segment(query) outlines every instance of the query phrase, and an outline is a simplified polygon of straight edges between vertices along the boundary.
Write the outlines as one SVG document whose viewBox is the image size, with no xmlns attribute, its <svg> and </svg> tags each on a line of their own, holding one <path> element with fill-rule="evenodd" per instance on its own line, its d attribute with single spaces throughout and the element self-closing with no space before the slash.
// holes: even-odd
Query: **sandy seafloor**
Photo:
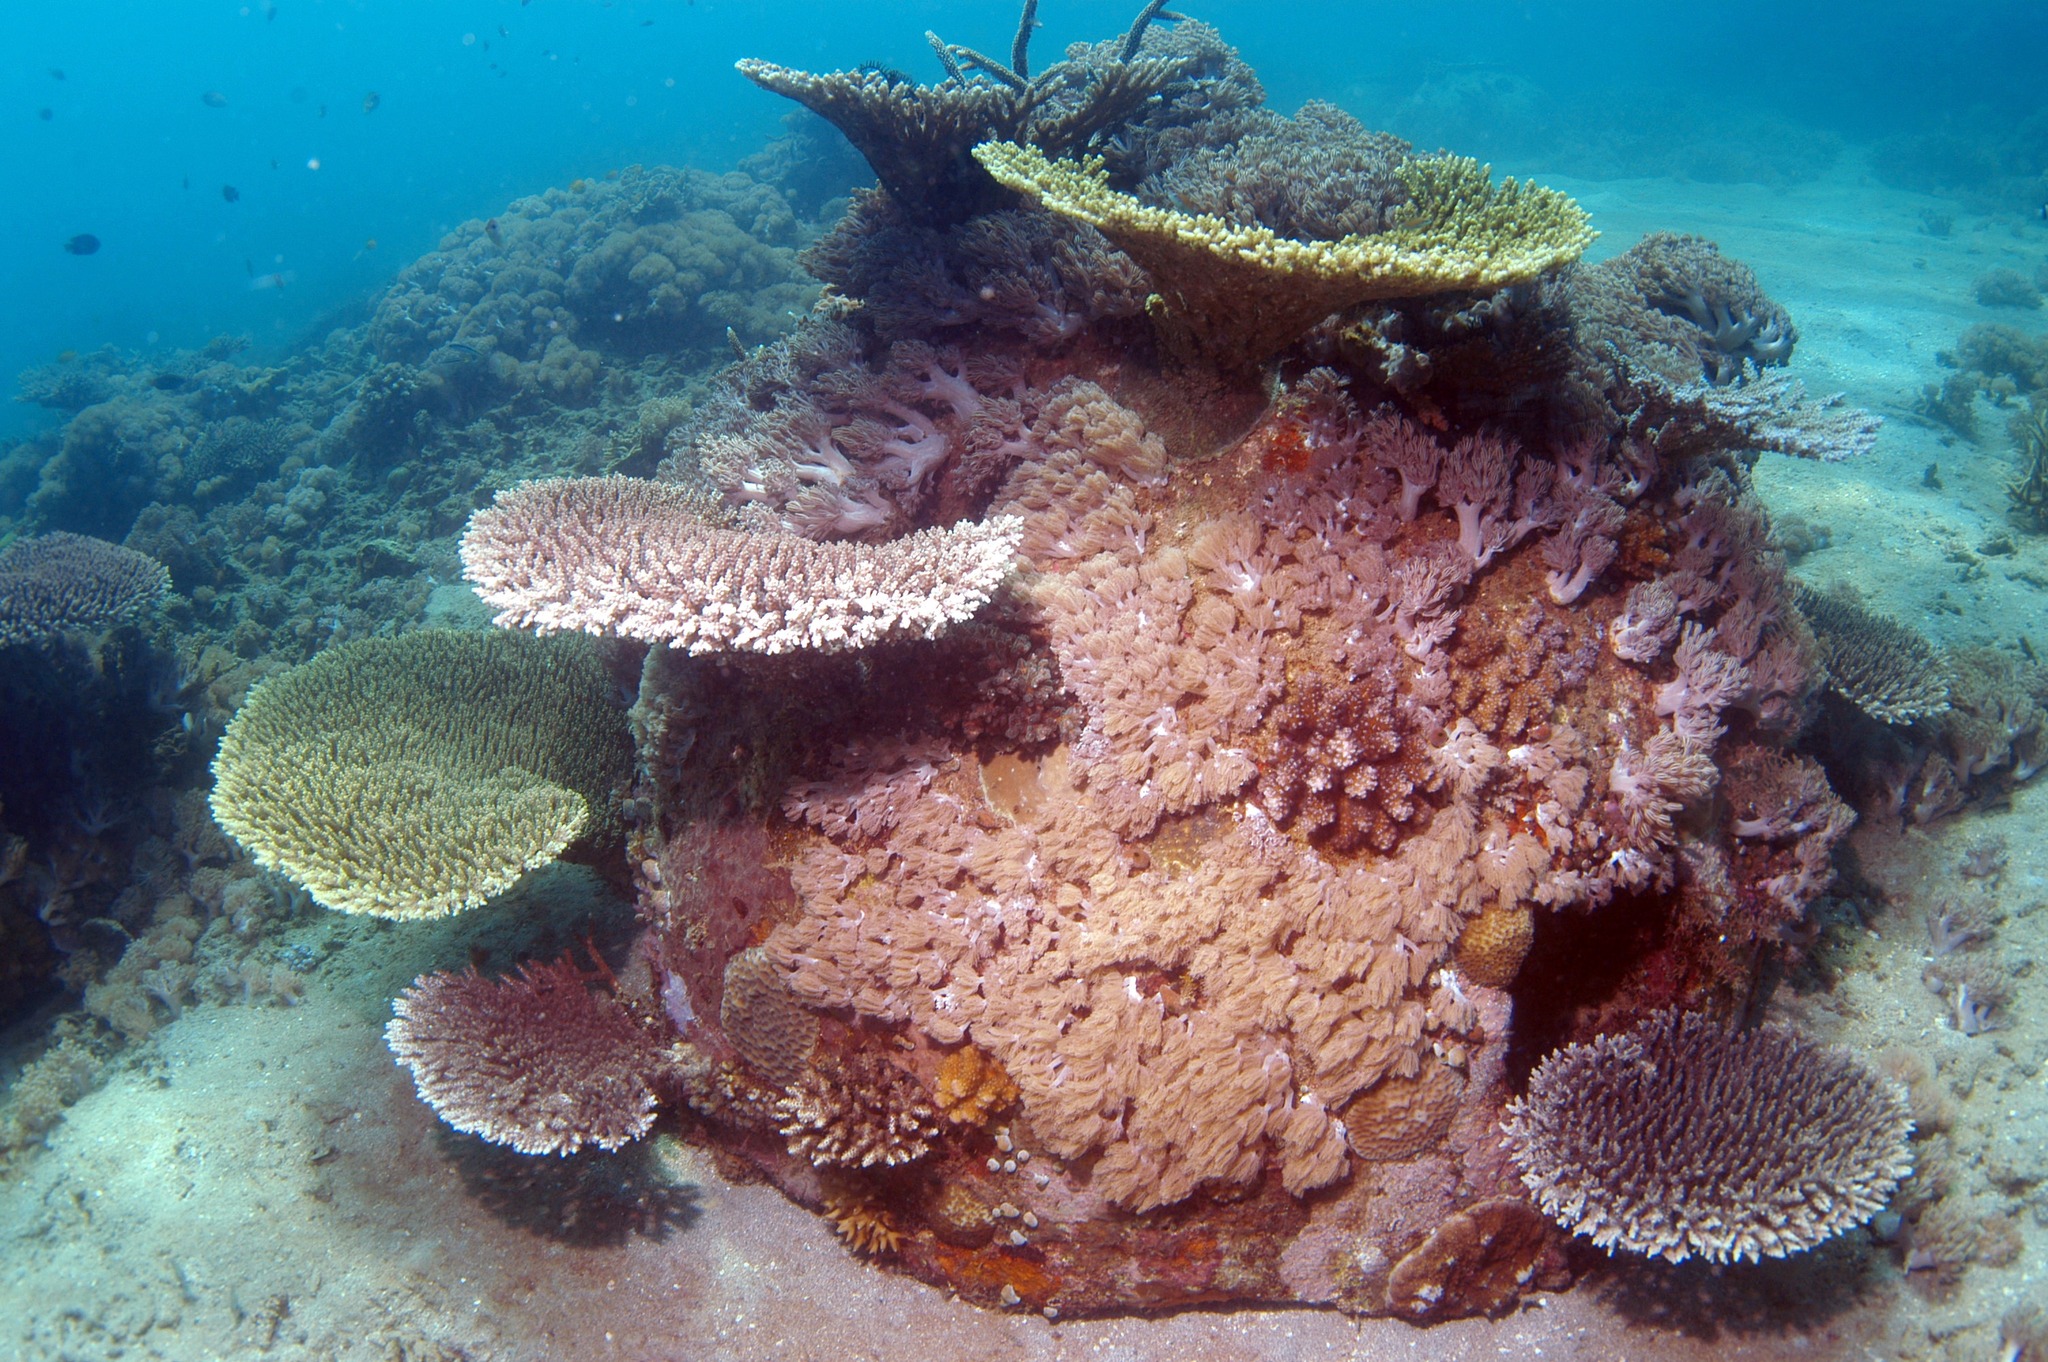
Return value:
<svg viewBox="0 0 2048 1362">
<path fill-rule="evenodd" d="M 1970 814 L 1924 832 L 1862 826 L 1850 844 L 1857 872 L 1880 905 L 1829 945 L 1833 988 L 1783 989 L 1777 1005 L 1812 1031 L 1871 1053 L 1907 1046 L 1934 1061 L 1950 1094 L 1963 1187 L 2013 1212 L 2026 1246 L 2009 1267 L 1972 1267 L 1946 1300 L 1902 1276 L 1893 1252 L 1858 1277 L 1835 1254 L 1720 1273 L 1622 1262 L 1505 1320 L 1418 1329 L 1317 1311 L 1194 1312 L 1168 1318 L 1073 1322 L 986 1312 L 849 1256 L 820 1221 L 764 1186 L 728 1182 L 704 1153 L 667 1138 L 590 1165 L 500 1157 L 444 1132 L 382 1045 L 389 998 L 419 971 L 461 965 L 478 949 L 498 969 L 516 959 L 521 934 L 628 907 L 589 903 L 591 880 L 559 869 L 502 902 L 446 924 L 395 927 L 322 914 L 292 928 L 295 941 L 327 955 L 296 1008 L 194 1006 L 123 1057 L 0 1191 L 0 1358 L 563 1359 L 1394 1359 L 1997 1359 L 2001 1312 L 2048 1287 L 2048 1043 L 2042 976 L 2025 963 L 2048 942 L 2048 780 L 2000 810 Z M 1887 417 L 1877 453 L 1851 466 L 1763 462 L 1757 481 L 1772 509 L 1827 527 L 1833 542 L 1797 564 L 1800 575 L 1823 588 L 1843 579 L 1945 645 L 2048 636 L 2048 536 L 2014 533 L 2004 515 L 2010 454 L 2000 413 L 1981 411 L 1982 444 L 1965 444 L 1912 414 L 1922 386 L 1941 378 L 1933 357 L 1975 321 L 2006 321 L 2038 332 L 2044 314 L 1980 308 L 1970 282 L 1997 265 L 2031 276 L 2048 253 L 2048 227 L 2013 215 L 1993 218 L 1877 186 L 1849 156 L 1827 178 L 1791 188 L 1544 177 L 1588 206 L 1611 254 L 1655 228 L 1702 233 L 1753 267 L 1801 328 L 1793 373 Z M 1948 894 L 1988 896 L 2007 916 L 1994 945 L 2023 975 L 2003 1030 L 1963 1037 L 1922 982 L 1927 906 Z M 1957 862 L 1986 838 L 2003 838 L 2008 863 L 1996 879 L 1962 880 Z M 1923 230 L 1927 209 L 1955 215 L 1948 237 Z"/>
</svg>

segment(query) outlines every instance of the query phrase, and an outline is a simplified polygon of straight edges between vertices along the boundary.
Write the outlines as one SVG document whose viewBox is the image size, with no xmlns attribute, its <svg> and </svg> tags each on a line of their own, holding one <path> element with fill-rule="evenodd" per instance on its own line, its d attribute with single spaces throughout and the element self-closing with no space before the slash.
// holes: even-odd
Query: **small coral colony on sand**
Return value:
<svg viewBox="0 0 2048 1362">
<path fill-rule="evenodd" d="M 503 629 L 351 642 L 258 687 L 221 745 L 213 803 L 223 827 L 330 907 L 408 919 L 470 909 L 556 856 L 584 859 L 632 890 L 640 928 L 628 951 L 424 977 L 397 1000 L 388 1042 L 447 1123 L 536 1156 L 621 1147 L 662 1123 L 750 1163 L 866 1254 L 986 1305 L 1060 1315 L 1217 1302 L 1311 1302 L 1426 1321 L 1494 1311 L 1570 1281 L 1587 1248 L 1727 1262 L 1795 1254 L 1872 1217 L 1911 1165 L 1903 1095 L 1849 1056 L 1749 1018 L 1767 963 L 1795 947 L 1853 814 L 1799 742 L 1825 695 L 1911 712 L 1915 697 L 1829 679 L 1831 634 L 1803 611 L 1747 475 L 1757 451 L 1838 460 L 1869 448 L 1876 421 L 1784 378 L 1797 330 L 1747 269 L 1698 238 L 1658 234 L 1596 267 L 1578 261 L 1594 234 L 1570 198 L 1405 144 L 1319 102 L 1283 117 L 1217 31 L 1149 4 L 1126 33 L 1034 68 L 1029 4 L 1007 62 L 933 38 L 938 84 L 875 68 L 816 75 L 749 60 L 740 72 L 836 124 L 878 176 L 805 259 L 826 297 L 785 336 L 734 362 L 671 440 L 659 474 L 524 483 L 470 520 L 462 562 Z"/>
</svg>

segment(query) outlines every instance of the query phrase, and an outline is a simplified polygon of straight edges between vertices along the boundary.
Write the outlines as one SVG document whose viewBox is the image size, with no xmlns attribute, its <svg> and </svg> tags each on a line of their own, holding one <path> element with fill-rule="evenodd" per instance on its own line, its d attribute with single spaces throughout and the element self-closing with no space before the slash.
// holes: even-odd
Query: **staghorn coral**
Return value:
<svg viewBox="0 0 2048 1362">
<path fill-rule="evenodd" d="M 1512 1155 L 1540 1207 L 1565 1227 L 1601 1246 L 1682 1261 L 1693 1256 L 1724 1262 L 1797 1254 L 1870 1218 L 1912 1167 L 1905 1093 L 1846 1054 L 1811 1044 L 1778 1027 L 1736 1032 L 1705 1016 L 1665 1010 L 1625 1032 L 1552 1052 L 1532 1074 L 1528 1095 L 1510 1106 L 1504 1126 Z"/>
<path fill-rule="evenodd" d="M 860 648 L 897 636 L 931 637 L 976 613 L 1009 572 L 1022 525 L 1011 518 L 924 532 L 883 545 L 821 545 L 794 535 L 731 530 L 704 523 L 697 500 L 681 487 L 621 477 L 532 482 L 497 494 L 492 506 L 475 514 L 461 542 L 465 572 L 485 601 L 500 610 L 496 623 L 550 632 L 565 630 L 674 643 L 696 653 L 735 650 L 769 653 Z"/>
<path fill-rule="evenodd" d="M 44 642 L 73 631 L 90 634 L 135 621 L 154 608 L 171 585 L 164 566 L 144 554 L 86 536 L 57 532 L 13 541 L 0 554 L 0 647 Z"/>
<path fill-rule="evenodd" d="M 612 795 L 630 769 L 626 733 L 602 666 L 587 645 L 563 646 L 512 634 L 422 631 L 341 645 L 256 687 L 226 731 L 213 767 L 212 810 L 220 825 L 262 865 L 291 877 L 328 908 L 398 918 L 435 917 L 478 905 L 560 854 L 586 832 L 606 833 L 612 827 Z"/>
<path fill-rule="evenodd" d="M 1850 595 L 1821 593 L 1802 586 L 1796 592 L 1796 605 L 1812 626 L 1829 689 L 1865 713 L 1886 723 L 1903 724 L 1943 713 L 1950 707 L 1948 674 L 1940 658 L 1924 638 L 1902 624 L 1868 610 Z"/>
<path fill-rule="evenodd" d="M 1278 235 L 1270 229 L 1153 207 L 1111 188 L 1099 163 L 1056 162 L 1032 146 L 993 140 L 975 148 L 975 155 L 996 179 L 1043 206 L 1093 226 L 1146 269 L 1162 302 L 1153 313 L 1171 347 L 1228 367 L 1254 366 L 1297 339 L 1323 317 L 1369 299 L 1399 298 L 1453 290 L 1498 288 L 1577 258 L 1593 238 L 1583 212 L 1564 195 L 1509 179 L 1497 188 L 1477 162 L 1451 157 L 1412 159 L 1395 170 L 1409 197 L 1385 232 L 1308 244 Z"/>
<path fill-rule="evenodd" d="M 667 1059 L 657 1035 L 632 1008 L 607 992 L 593 991 L 575 963 L 566 957 L 553 964 L 526 964 L 515 977 L 489 981 L 471 970 L 422 976 L 396 1000 L 385 1038 L 399 1063 L 410 1070 L 420 1095 L 451 1127 L 528 1154 L 571 1154 L 587 1145 L 613 1151 L 649 1130 L 656 1110 L 655 1082 Z"/>
</svg>

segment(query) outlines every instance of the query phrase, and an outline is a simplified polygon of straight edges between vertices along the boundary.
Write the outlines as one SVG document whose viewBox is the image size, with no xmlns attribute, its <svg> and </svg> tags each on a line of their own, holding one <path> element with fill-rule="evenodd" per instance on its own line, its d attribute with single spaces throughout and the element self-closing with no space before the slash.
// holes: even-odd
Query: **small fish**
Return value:
<svg viewBox="0 0 2048 1362">
<path fill-rule="evenodd" d="M 66 252 L 78 256 L 90 256 L 100 249 L 101 243 L 98 237 L 89 233 L 82 233 L 74 236 L 64 243 L 63 248 Z"/>
<path fill-rule="evenodd" d="M 498 27 L 498 32 L 500 37 L 510 37 L 509 30 L 505 25 L 501 24 Z"/>
<path fill-rule="evenodd" d="M 185 176 L 181 178 L 181 189 L 189 191 L 191 187 L 191 181 L 189 176 Z"/>
<path fill-rule="evenodd" d="M 572 179 L 568 187 L 571 193 L 581 193 L 588 189 L 588 181 L 580 177 Z"/>
<path fill-rule="evenodd" d="M 252 279 L 249 286 L 250 291 L 282 290 L 295 280 L 295 274 L 290 271 L 279 271 L 258 276 Z"/>
<path fill-rule="evenodd" d="M 210 90 L 202 94 L 201 101 L 206 107 L 217 109 L 226 107 L 229 101 L 225 94 L 217 90 Z"/>
<path fill-rule="evenodd" d="M 368 237 L 365 242 L 363 249 L 369 251 L 373 251 L 377 249 L 379 244 L 378 239 L 374 237 Z"/>
<path fill-rule="evenodd" d="M 74 349 L 67 349 L 59 351 L 56 358 L 59 363 L 64 364 L 74 363 L 78 358 L 78 352 Z"/>
<path fill-rule="evenodd" d="M 231 184 L 224 184 L 221 189 L 222 199 L 231 204 L 239 201 L 241 195 L 239 190 Z"/>
<path fill-rule="evenodd" d="M 381 104 L 381 96 L 378 92 L 373 90 L 365 94 L 362 103 L 363 113 L 367 115 L 375 112 Z"/>
<path fill-rule="evenodd" d="M 318 106 L 317 117 L 324 119 L 327 115 L 327 106 L 324 102 Z"/>
<path fill-rule="evenodd" d="M 39 108 L 37 116 L 42 121 L 49 122 L 54 119 L 54 109 L 47 107 Z"/>
<path fill-rule="evenodd" d="M 498 220 L 493 218 L 486 221 L 484 228 L 485 234 L 494 245 L 503 245 L 503 240 Z"/>
<path fill-rule="evenodd" d="M 63 68 L 51 67 L 48 73 L 53 80 L 62 81 L 67 79 L 66 73 Z"/>
</svg>

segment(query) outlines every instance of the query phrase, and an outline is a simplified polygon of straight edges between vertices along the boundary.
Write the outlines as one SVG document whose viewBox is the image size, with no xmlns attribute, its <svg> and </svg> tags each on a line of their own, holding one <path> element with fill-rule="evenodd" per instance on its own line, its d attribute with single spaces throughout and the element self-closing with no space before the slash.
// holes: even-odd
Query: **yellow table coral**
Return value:
<svg viewBox="0 0 2048 1362">
<path fill-rule="evenodd" d="M 1362 302 L 1454 291 L 1491 291 L 1577 259 L 1594 238 L 1586 213 L 1566 195 L 1532 184 L 1492 183 L 1489 169 L 1468 158 L 1415 157 L 1395 170 L 1411 197 L 1388 230 L 1373 235 L 1307 242 L 1283 237 L 1264 227 L 1155 207 L 1110 187 L 1099 161 L 1052 161 L 1032 146 L 992 140 L 973 153 L 994 178 L 1050 210 L 1095 226 L 1147 270 L 1157 291 L 1152 310 L 1166 344 L 1185 357 L 1200 356 L 1225 368 L 1251 367 L 1271 356 L 1327 315 Z"/>
<path fill-rule="evenodd" d="M 589 645 L 503 633 L 424 631 L 343 644 L 259 685 L 228 727 L 215 762 L 214 817 L 261 864 L 303 884 L 319 903 L 343 911 L 406 919 L 441 916 L 480 904 L 563 852 L 599 817 L 630 762 L 623 717 L 609 702 L 606 674 Z"/>
</svg>

